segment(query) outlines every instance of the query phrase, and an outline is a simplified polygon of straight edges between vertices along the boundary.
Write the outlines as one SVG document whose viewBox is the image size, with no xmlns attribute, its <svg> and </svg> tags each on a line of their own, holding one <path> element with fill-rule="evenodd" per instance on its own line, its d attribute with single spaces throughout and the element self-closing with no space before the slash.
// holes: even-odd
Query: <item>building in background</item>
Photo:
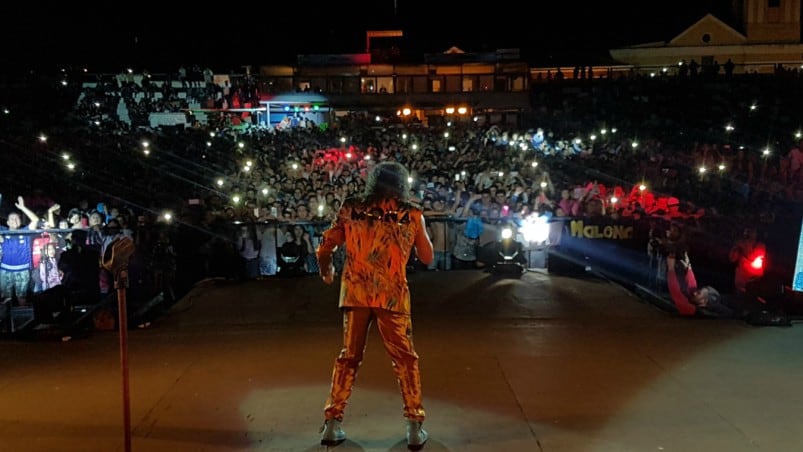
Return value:
<svg viewBox="0 0 803 452">
<path fill-rule="evenodd" d="M 467 53 L 455 46 L 442 53 L 424 55 L 422 63 L 394 62 L 392 58 L 374 58 L 375 48 L 371 53 L 328 55 L 300 55 L 296 66 L 260 66 L 257 76 L 261 94 L 276 108 L 286 108 L 271 100 L 283 93 L 311 93 L 323 98 L 327 111 L 336 116 L 363 114 L 377 117 L 379 121 L 413 121 L 428 124 L 449 121 L 470 121 L 516 124 L 530 108 L 529 91 L 529 67 L 520 57 L 518 49 L 505 49 L 482 53 Z"/>
<path fill-rule="evenodd" d="M 695 62 L 701 72 L 718 67 L 723 72 L 729 59 L 733 64 L 733 73 L 771 73 L 780 67 L 800 70 L 803 62 L 803 45 L 801 41 L 801 0 L 733 0 L 731 10 L 734 23 L 728 23 L 709 13 L 674 37 L 665 41 L 646 43 L 609 50 L 613 59 L 640 72 L 652 72 L 666 70 L 676 73 L 685 70 L 681 66 Z"/>
</svg>

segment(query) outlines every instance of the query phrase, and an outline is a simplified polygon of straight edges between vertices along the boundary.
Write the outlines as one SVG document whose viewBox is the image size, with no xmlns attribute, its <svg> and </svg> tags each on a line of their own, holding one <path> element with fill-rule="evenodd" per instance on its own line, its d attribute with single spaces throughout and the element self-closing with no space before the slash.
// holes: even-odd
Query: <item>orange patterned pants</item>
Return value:
<svg viewBox="0 0 803 452">
<path fill-rule="evenodd" d="M 365 352 L 367 335 L 372 322 L 375 320 L 386 350 L 391 359 L 403 400 L 404 416 L 409 419 L 423 421 L 426 415 L 422 403 L 421 384 L 418 363 L 418 356 L 414 349 L 412 337 L 412 325 L 410 316 L 382 309 L 366 308 L 343 308 L 343 347 L 334 364 L 330 394 L 327 400 L 324 412 L 326 419 L 343 419 L 343 414 Z"/>
</svg>

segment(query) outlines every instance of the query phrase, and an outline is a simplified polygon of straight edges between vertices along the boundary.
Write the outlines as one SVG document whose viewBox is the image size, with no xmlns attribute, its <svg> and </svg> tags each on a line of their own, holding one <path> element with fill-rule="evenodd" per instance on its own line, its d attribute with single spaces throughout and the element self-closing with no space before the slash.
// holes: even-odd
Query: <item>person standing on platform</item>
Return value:
<svg viewBox="0 0 803 452">
<path fill-rule="evenodd" d="M 17 210 L 7 214 L 7 227 L 0 227 L 0 291 L 3 305 L 9 308 L 15 295 L 18 306 L 26 306 L 30 289 L 31 271 L 33 267 L 32 253 L 33 235 L 18 233 L 23 230 L 35 230 L 39 221 L 39 217 L 25 205 L 24 198 L 20 195 L 15 204 Z M 23 226 L 20 211 L 27 217 L 29 223 Z"/>
<path fill-rule="evenodd" d="M 433 246 L 427 232 L 425 219 L 420 208 L 409 201 L 410 191 L 407 169 L 399 163 L 387 161 L 376 165 L 369 173 L 364 193 L 360 196 L 348 199 L 344 202 L 330 228 L 323 233 L 323 239 L 316 252 L 319 263 L 320 276 L 326 284 L 332 284 L 335 276 L 332 255 L 338 247 L 345 246 L 346 258 L 341 280 L 339 305 L 343 315 L 343 347 L 334 364 L 330 393 L 324 408 L 325 421 L 321 431 L 321 444 L 330 445 L 341 443 L 347 437 L 341 426 L 345 408 L 363 358 L 367 335 L 372 322 L 376 323 L 387 352 L 391 358 L 403 400 L 403 414 L 406 419 L 406 437 L 409 449 L 419 450 L 427 440 L 429 434 L 421 427 L 425 418 L 418 361 L 419 357 L 413 347 L 410 296 L 406 273 L 408 261 L 414 247 L 418 259 L 427 266 L 434 260 Z"/>
</svg>

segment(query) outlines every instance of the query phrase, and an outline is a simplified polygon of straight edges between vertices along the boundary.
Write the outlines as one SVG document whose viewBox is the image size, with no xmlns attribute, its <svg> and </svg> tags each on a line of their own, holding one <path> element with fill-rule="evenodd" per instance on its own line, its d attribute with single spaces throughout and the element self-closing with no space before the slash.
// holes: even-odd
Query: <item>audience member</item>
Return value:
<svg viewBox="0 0 803 452">
<path fill-rule="evenodd" d="M 7 218 L 7 228 L 0 228 L 0 287 L 3 303 L 10 304 L 15 297 L 18 305 L 25 307 L 30 290 L 33 251 L 33 234 L 22 234 L 16 231 L 29 230 L 34 230 L 40 218 L 25 205 L 24 198 L 19 196 L 14 206 L 20 211 L 12 211 Z M 22 218 L 19 212 L 23 212 L 30 222 L 26 225 L 22 226 Z"/>
</svg>

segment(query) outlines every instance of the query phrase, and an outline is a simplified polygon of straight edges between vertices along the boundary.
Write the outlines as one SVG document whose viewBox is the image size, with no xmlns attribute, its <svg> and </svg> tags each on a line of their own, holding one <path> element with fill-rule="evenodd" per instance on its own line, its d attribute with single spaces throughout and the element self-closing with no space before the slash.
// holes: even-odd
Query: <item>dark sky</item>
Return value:
<svg viewBox="0 0 803 452">
<path fill-rule="evenodd" d="M 14 66 L 74 65 L 115 70 L 124 66 L 145 67 L 153 71 L 197 63 L 219 70 L 229 70 L 243 64 L 292 63 L 297 54 L 332 53 L 359 53 L 364 51 L 366 29 L 402 29 L 405 36 L 397 41 L 403 53 L 410 55 L 441 52 L 454 45 L 468 52 L 519 47 L 527 60 L 563 59 L 617 46 L 671 38 L 710 11 L 727 20 L 728 0 L 676 0 L 663 3 L 627 0 L 618 1 L 498 2 L 477 3 L 471 2 L 403 0 L 345 1 L 317 5 L 313 2 L 221 2 L 188 7 L 189 2 L 181 2 L 182 7 L 130 2 L 106 2 L 92 7 L 76 6 L 77 2 L 65 2 L 51 6 L 24 1 L 4 2 L 0 9 L 3 19 L 2 38 L 5 61 Z"/>
</svg>

